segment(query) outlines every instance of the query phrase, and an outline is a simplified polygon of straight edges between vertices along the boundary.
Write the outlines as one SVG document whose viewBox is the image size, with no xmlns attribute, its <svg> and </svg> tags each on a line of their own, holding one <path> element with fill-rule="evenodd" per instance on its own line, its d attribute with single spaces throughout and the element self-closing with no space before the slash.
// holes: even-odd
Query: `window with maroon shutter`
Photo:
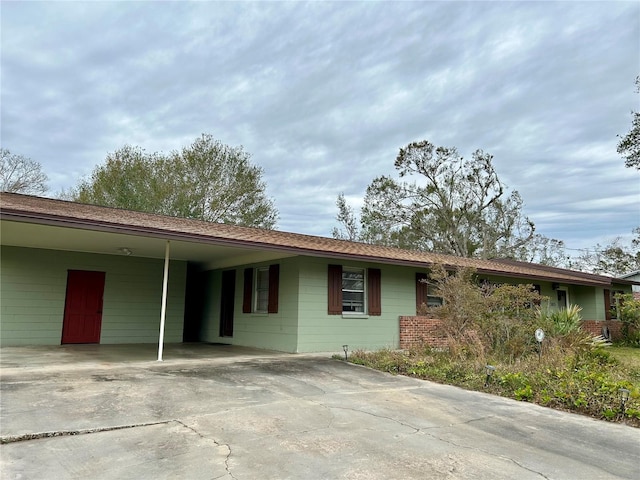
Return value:
<svg viewBox="0 0 640 480">
<path fill-rule="evenodd" d="M 261 312 L 264 313 L 277 313 L 279 301 L 279 265 L 275 264 L 268 267 L 248 268 L 244 269 L 243 313 Z"/>
<path fill-rule="evenodd" d="M 328 265 L 328 315 L 353 314 L 366 314 L 374 316 L 381 316 L 381 269 L 369 269 L 345 267 L 340 265 Z"/>
<path fill-rule="evenodd" d="M 416 275 L 416 313 L 420 312 L 423 308 L 427 306 L 428 300 L 428 286 L 427 282 L 428 276 L 426 273 L 422 273 L 418 272 Z"/>
<path fill-rule="evenodd" d="M 429 277 L 427 273 L 418 272 L 416 275 L 416 313 L 424 313 L 424 308 L 425 306 L 429 308 L 441 306 L 443 305 L 443 301 L 442 297 L 436 295 L 436 290 L 433 284 L 429 284 L 428 281 Z"/>
</svg>

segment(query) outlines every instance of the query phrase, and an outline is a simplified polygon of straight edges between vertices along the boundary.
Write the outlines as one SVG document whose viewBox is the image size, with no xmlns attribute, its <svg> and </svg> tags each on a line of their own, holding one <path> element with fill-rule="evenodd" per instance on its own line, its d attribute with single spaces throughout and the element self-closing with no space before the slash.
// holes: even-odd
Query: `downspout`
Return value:
<svg viewBox="0 0 640 480">
<path fill-rule="evenodd" d="M 169 257 L 170 251 L 170 241 L 167 241 L 165 251 L 164 273 L 163 278 L 162 304 L 161 309 L 161 314 L 158 351 L 158 357 L 157 361 L 162 361 L 163 348 L 166 313 L 167 294 L 168 284 Z"/>
</svg>

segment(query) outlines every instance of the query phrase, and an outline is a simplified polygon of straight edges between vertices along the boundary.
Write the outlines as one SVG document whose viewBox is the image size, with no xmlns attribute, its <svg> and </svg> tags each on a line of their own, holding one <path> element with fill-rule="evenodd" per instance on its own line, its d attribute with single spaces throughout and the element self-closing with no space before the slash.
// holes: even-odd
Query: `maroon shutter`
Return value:
<svg viewBox="0 0 640 480">
<path fill-rule="evenodd" d="M 381 269 L 370 268 L 368 271 L 368 314 L 374 316 L 381 316 Z"/>
<path fill-rule="evenodd" d="M 342 314 L 342 265 L 328 265 L 328 315 L 338 315 Z"/>
<path fill-rule="evenodd" d="M 611 294 L 609 289 L 604 289 L 604 296 L 605 316 L 605 320 L 609 321 L 610 319 L 611 321 L 611 298 L 610 296 Z"/>
<path fill-rule="evenodd" d="M 269 265 L 269 281 L 268 304 L 268 313 L 277 313 L 278 311 L 279 282 L 279 264 Z"/>
<path fill-rule="evenodd" d="M 253 268 L 244 268 L 244 280 L 243 303 L 243 313 L 251 313 L 252 309 L 253 280 Z"/>
<path fill-rule="evenodd" d="M 416 313 L 422 308 L 423 304 L 428 306 L 428 285 L 426 282 L 429 276 L 425 273 L 416 273 Z"/>
</svg>

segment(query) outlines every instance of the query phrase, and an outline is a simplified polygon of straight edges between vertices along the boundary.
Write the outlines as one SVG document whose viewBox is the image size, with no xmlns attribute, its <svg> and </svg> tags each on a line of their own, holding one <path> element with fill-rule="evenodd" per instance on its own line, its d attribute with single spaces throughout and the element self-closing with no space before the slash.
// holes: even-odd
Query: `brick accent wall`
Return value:
<svg viewBox="0 0 640 480">
<path fill-rule="evenodd" d="M 399 336 L 401 349 L 407 349 L 425 344 L 437 348 L 447 347 L 447 339 L 444 334 L 441 327 L 441 320 L 436 318 L 431 318 L 423 316 L 399 316 L 399 326 L 400 332 Z"/>
<path fill-rule="evenodd" d="M 399 329 L 400 349 L 408 349 L 425 344 L 435 348 L 443 348 L 447 346 L 447 339 L 442 330 L 440 319 L 421 316 L 399 316 Z M 584 320 L 581 327 L 595 336 L 601 335 L 603 327 L 608 326 L 612 341 L 621 339 L 621 330 L 622 322 L 616 320 L 606 321 Z"/>
<path fill-rule="evenodd" d="M 582 320 L 582 328 L 590 333 L 595 336 L 602 335 L 602 330 L 604 326 L 608 327 L 611 336 L 611 340 L 620 340 L 622 337 L 621 332 L 622 322 L 618 320 L 603 321 L 591 320 Z"/>
</svg>

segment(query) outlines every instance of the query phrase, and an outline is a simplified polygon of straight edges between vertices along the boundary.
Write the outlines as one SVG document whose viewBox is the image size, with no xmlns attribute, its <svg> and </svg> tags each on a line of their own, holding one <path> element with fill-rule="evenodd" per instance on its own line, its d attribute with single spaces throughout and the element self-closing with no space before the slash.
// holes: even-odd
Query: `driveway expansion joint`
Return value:
<svg viewBox="0 0 640 480">
<path fill-rule="evenodd" d="M 384 419 L 391 421 L 400 425 L 414 430 L 413 434 L 421 432 L 421 429 L 419 428 L 401 421 L 395 418 L 363 410 L 354 408 L 343 407 L 339 406 L 329 406 L 330 409 L 338 409 L 347 410 L 372 416 L 377 418 Z"/>
<path fill-rule="evenodd" d="M 73 430 L 65 430 L 11 435 L 0 436 L 0 444 L 6 444 L 39 439 L 90 434 L 141 427 L 166 424 L 173 422 L 175 420 L 164 420 L 166 421 L 148 422 L 134 424 L 113 426 Z"/>
</svg>

